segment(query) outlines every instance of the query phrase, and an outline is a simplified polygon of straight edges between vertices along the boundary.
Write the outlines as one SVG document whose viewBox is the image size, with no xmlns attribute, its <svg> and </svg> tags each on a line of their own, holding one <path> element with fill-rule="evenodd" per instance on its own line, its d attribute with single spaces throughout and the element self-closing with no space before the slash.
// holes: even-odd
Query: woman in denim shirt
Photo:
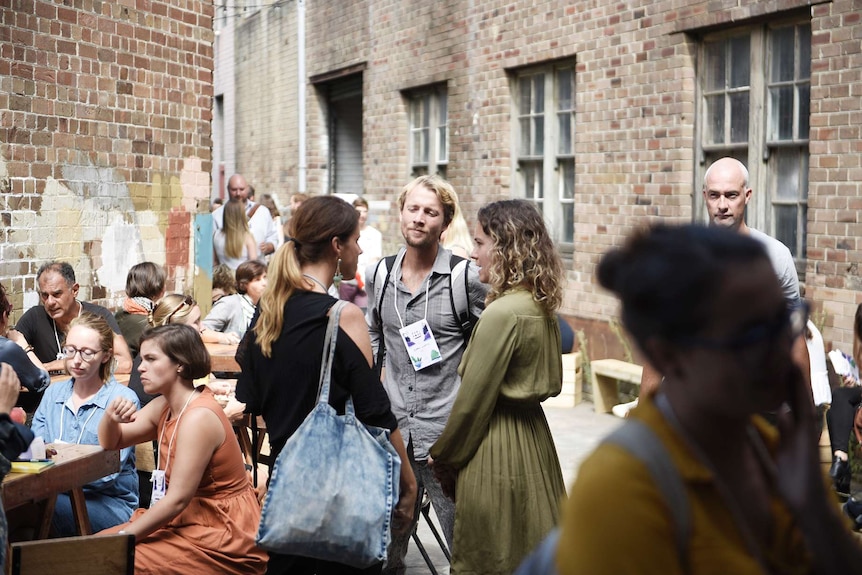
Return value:
<svg viewBox="0 0 862 575">
<path fill-rule="evenodd" d="M 34 415 L 31 428 L 35 435 L 41 436 L 46 443 L 69 443 L 98 445 L 98 427 L 108 405 L 116 397 L 126 398 L 138 405 L 138 399 L 133 391 L 117 382 L 111 374 L 113 361 L 112 347 L 114 334 L 105 319 L 90 313 L 84 313 L 72 321 L 62 350 L 66 357 L 65 366 L 72 379 L 51 385 L 45 392 L 42 400 Z M 138 479 L 135 467 L 134 448 L 127 448 L 120 451 L 121 468 L 119 473 L 110 475 L 83 486 L 89 518 L 94 532 L 120 524 L 128 520 L 138 504 Z M 57 498 L 52 524 L 54 532 L 60 536 L 76 535 L 70 500 L 68 494 L 59 494 Z"/>
</svg>

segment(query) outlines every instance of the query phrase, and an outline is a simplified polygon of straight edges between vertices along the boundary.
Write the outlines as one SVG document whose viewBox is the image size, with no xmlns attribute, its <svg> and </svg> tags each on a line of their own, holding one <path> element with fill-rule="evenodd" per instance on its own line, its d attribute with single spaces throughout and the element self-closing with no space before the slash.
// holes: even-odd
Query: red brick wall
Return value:
<svg viewBox="0 0 862 575">
<path fill-rule="evenodd" d="M 36 303 L 32 295 L 23 295 L 34 288 L 34 273 L 39 264 L 53 258 L 69 260 L 76 268 L 85 297 L 103 295 L 110 300 L 123 285 L 128 267 L 144 259 L 166 262 L 168 215 L 172 210 L 196 211 L 198 200 L 209 196 L 211 98 L 212 94 L 212 3 L 204 0 L 124 0 L 113 2 L 94 0 L 9 0 L 0 6 L 0 211 L 3 217 L 0 280 L 11 285 L 15 308 Z M 181 287 L 189 278 L 188 249 L 170 288 Z"/>
</svg>

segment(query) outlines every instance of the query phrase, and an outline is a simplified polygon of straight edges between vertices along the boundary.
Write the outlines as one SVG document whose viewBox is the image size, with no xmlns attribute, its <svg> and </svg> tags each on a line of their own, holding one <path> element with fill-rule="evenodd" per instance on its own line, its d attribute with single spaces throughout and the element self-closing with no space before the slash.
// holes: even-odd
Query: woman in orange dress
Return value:
<svg viewBox="0 0 862 575">
<path fill-rule="evenodd" d="M 197 332 L 188 325 L 171 324 L 147 330 L 141 338 L 141 383 L 148 394 L 162 394 L 138 412 L 131 400 L 119 399 L 110 403 L 99 427 L 99 443 L 106 449 L 115 449 L 159 439 L 159 456 L 153 476 L 153 502 L 148 510 L 138 509 L 127 523 L 102 533 L 128 533 L 136 536 L 135 573 L 161 575 L 196 573 L 243 574 L 255 575 L 265 573 L 267 555 L 255 546 L 254 538 L 260 520 L 260 507 L 244 467 L 244 463 L 230 424 L 221 407 L 207 388 L 195 388 L 192 381 L 210 372 L 210 358 Z"/>
</svg>

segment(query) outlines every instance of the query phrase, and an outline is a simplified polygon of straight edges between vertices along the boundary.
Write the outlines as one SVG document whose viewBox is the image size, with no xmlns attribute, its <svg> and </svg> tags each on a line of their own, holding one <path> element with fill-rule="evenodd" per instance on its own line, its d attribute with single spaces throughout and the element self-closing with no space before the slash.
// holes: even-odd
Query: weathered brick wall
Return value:
<svg viewBox="0 0 862 575">
<path fill-rule="evenodd" d="M 448 177 L 460 192 L 469 221 L 474 221 L 477 208 L 488 201 L 512 196 L 510 73 L 525 66 L 562 59 L 575 60 L 577 68 L 575 251 L 567 261 L 568 287 L 563 311 L 592 334 L 597 356 L 620 352 L 614 335 L 600 326 L 618 313 L 615 301 L 594 284 L 594 270 L 600 255 L 639 225 L 656 220 L 686 221 L 703 216 L 693 213 L 692 195 L 700 190 L 695 180 L 697 33 L 775 19 L 789 13 L 810 12 L 812 27 L 811 128 L 809 189 L 808 294 L 816 303 L 826 340 L 849 350 L 853 312 L 862 299 L 857 268 L 862 250 L 858 212 L 862 204 L 862 144 L 860 140 L 862 80 L 860 0 L 842 0 L 810 6 L 804 0 L 667 0 L 645 3 L 519 1 L 450 1 L 443 3 L 385 0 L 346 3 L 322 0 L 307 5 L 307 76 L 314 77 L 364 63 L 363 111 L 365 184 L 369 199 L 393 199 L 409 176 L 407 112 L 402 91 L 443 81 L 448 87 L 450 151 Z M 328 150 L 323 98 L 310 88 L 307 121 L 309 132 L 309 191 L 325 191 Z M 387 250 L 398 242 L 397 213 L 387 215 Z"/>
<path fill-rule="evenodd" d="M 212 3 L 204 0 L 123 0 L 116 3 L 96 0 L 8 0 L 0 8 L 0 210 L 3 226 L 0 235 L 0 281 L 7 285 L 16 308 L 13 319 L 36 301 L 35 271 L 41 263 L 53 259 L 68 260 L 75 267 L 84 298 L 115 301 L 130 266 L 146 259 L 168 265 L 169 289 L 187 289 L 194 273 L 191 249 L 191 216 L 209 196 L 211 99 L 212 95 Z"/>
<path fill-rule="evenodd" d="M 862 301 L 862 283 L 859 266 L 862 261 L 862 2 L 855 0 L 838 0 L 812 7 L 812 58 L 810 159 L 808 237 L 808 289 L 810 297 L 821 306 L 826 329 L 824 336 L 846 351 L 852 349 L 853 318 L 857 307 Z"/>
</svg>

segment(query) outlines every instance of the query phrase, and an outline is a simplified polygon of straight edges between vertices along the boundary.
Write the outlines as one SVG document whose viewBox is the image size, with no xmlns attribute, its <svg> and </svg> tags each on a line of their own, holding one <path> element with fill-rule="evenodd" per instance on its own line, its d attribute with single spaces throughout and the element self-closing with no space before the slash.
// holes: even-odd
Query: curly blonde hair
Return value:
<svg viewBox="0 0 862 575">
<path fill-rule="evenodd" d="M 501 296 L 505 291 L 517 287 L 528 289 L 537 303 L 551 316 L 561 305 L 563 292 L 563 269 L 561 260 L 555 246 L 548 233 L 541 215 L 533 203 L 525 200 L 504 200 L 488 204 L 479 210 L 478 221 L 486 235 L 492 239 L 491 264 L 488 270 L 490 288 L 486 300 L 488 304 Z"/>
</svg>

